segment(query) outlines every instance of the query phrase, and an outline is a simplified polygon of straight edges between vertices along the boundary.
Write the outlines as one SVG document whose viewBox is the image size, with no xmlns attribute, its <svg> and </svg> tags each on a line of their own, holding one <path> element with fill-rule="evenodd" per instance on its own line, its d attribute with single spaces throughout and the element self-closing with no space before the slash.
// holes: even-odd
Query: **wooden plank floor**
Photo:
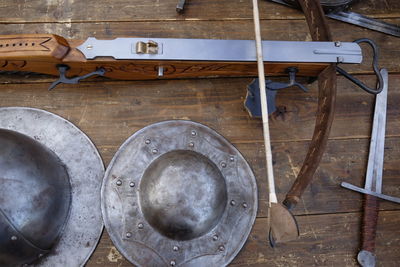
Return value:
<svg viewBox="0 0 400 267">
<path fill-rule="evenodd" d="M 26 106 L 44 109 L 66 118 L 83 130 L 93 141 L 98 148 L 106 166 L 123 142 L 136 131 L 149 124 L 167 119 L 190 119 L 212 127 L 233 143 L 244 155 L 252 167 L 257 178 L 259 191 L 259 210 L 256 222 L 248 241 L 230 266 L 358 266 L 355 259 L 359 244 L 360 221 L 362 208 L 361 195 L 341 188 L 339 182 L 346 181 L 361 186 L 365 177 L 374 98 L 339 76 L 336 114 L 327 150 L 313 182 L 304 194 L 301 204 L 294 211 L 299 223 L 301 233 L 300 240 L 273 248 L 268 247 L 266 230 L 266 206 L 268 199 L 261 124 L 259 120 L 249 118 L 242 104 L 250 78 L 230 78 L 159 81 L 115 81 L 99 79 L 84 82 L 78 85 L 61 85 L 51 92 L 46 89 L 55 78 L 41 75 L 17 76 L 2 76 L 0 78 L 0 106 Z M 254 39 L 251 6 L 251 1 L 213 0 L 188 0 L 184 16 L 175 13 L 176 0 L 46 0 L 1 0 L 0 5 L 1 34 L 34 33 L 54 33 L 69 38 L 84 39 L 89 36 L 108 38 L 120 36 L 145 37 L 247 39 Z M 312 133 L 317 105 L 317 88 L 314 83 L 307 94 L 295 88 L 278 93 L 277 104 L 286 108 L 285 113 L 273 118 L 270 123 L 278 198 L 282 200 L 301 167 Z M 384 193 L 400 197 L 400 39 L 330 20 L 329 24 L 335 40 L 348 41 L 363 37 L 373 38 L 381 48 L 381 66 L 388 68 L 390 73 L 388 106 L 387 139 L 385 147 Z M 302 13 L 261 0 L 263 39 L 278 40 L 311 40 Z M 377 236 L 377 250 L 378 266 L 400 266 L 400 206 L 382 201 Z M 354 6 L 353 10 L 388 22 L 400 24 L 400 0 L 368 0 Z M 86 266 L 133 266 L 116 251 L 105 230 L 99 245 Z M 375 81 L 369 66 L 371 57 L 365 53 L 365 63 L 359 66 L 344 67 L 372 86 Z"/>
</svg>

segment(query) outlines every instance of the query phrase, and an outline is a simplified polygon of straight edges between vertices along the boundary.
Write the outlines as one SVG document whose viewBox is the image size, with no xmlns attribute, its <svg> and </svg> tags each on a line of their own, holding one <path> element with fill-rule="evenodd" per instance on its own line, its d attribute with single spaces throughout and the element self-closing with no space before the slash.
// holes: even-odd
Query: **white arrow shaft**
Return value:
<svg viewBox="0 0 400 267">
<path fill-rule="evenodd" d="M 260 90 L 261 102 L 262 117 L 263 125 L 263 131 L 265 147 L 266 159 L 267 171 L 269 190 L 269 203 L 277 203 L 277 199 L 275 191 L 275 187 L 273 169 L 272 160 L 272 156 L 269 127 L 268 116 L 267 98 L 266 93 L 265 80 L 264 67 L 262 45 L 261 36 L 259 15 L 258 4 L 258 0 L 253 0 L 253 14 L 255 30 L 256 48 L 257 55 L 258 73 Z"/>
</svg>

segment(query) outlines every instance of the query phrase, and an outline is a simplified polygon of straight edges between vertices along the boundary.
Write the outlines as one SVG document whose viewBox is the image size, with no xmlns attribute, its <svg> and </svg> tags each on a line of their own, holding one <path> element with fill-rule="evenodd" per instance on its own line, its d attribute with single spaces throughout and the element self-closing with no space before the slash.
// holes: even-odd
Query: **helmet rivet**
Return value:
<svg viewBox="0 0 400 267">
<path fill-rule="evenodd" d="M 179 247 L 178 246 L 174 246 L 173 249 L 173 251 L 178 251 L 179 249 Z"/>
<path fill-rule="evenodd" d="M 247 208 L 248 206 L 246 202 L 245 202 L 242 204 L 243 208 Z"/>
<path fill-rule="evenodd" d="M 234 161 L 234 157 L 232 155 L 230 158 L 231 163 L 232 162 Z"/>
<path fill-rule="evenodd" d="M 18 239 L 17 236 L 11 236 L 11 239 L 12 241 L 16 241 Z"/>
<path fill-rule="evenodd" d="M 151 140 L 150 139 L 146 139 L 145 142 L 145 144 L 150 144 L 151 142 Z"/>
<path fill-rule="evenodd" d="M 39 258 L 43 257 L 43 254 L 39 254 L 38 257 Z"/>
<path fill-rule="evenodd" d="M 194 147 L 194 143 L 192 142 L 190 142 L 189 145 L 189 147 Z"/>
<path fill-rule="evenodd" d="M 222 245 L 220 246 L 219 247 L 219 251 L 224 251 L 225 249 L 226 248 Z"/>
<path fill-rule="evenodd" d="M 133 235 L 129 232 L 127 232 L 126 235 L 127 238 L 129 238 Z"/>
<path fill-rule="evenodd" d="M 139 229 L 143 229 L 144 227 L 143 223 L 139 223 L 138 226 Z"/>
<path fill-rule="evenodd" d="M 227 166 L 226 163 L 227 162 L 221 162 L 221 167 L 224 168 Z"/>
<path fill-rule="evenodd" d="M 171 266 L 175 266 L 176 264 L 176 262 L 172 260 L 170 263 Z"/>
<path fill-rule="evenodd" d="M 157 154 L 158 152 L 158 150 L 157 149 L 153 149 L 152 152 L 153 154 Z"/>
<path fill-rule="evenodd" d="M 192 130 L 191 133 L 192 136 L 196 136 L 197 135 L 196 131 Z"/>
<path fill-rule="evenodd" d="M 135 183 L 134 182 L 130 182 L 129 186 L 131 187 L 135 187 Z"/>
<path fill-rule="evenodd" d="M 233 206 L 237 205 L 236 204 L 235 200 L 231 200 L 230 204 Z"/>
<path fill-rule="evenodd" d="M 214 235 L 213 238 L 214 241 L 217 241 L 219 237 L 217 236 L 219 235 Z"/>
<path fill-rule="evenodd" d="M 121 180 L 117 180 L 116 185 L 120 186 L 121 184 L 122 186 L 122 181 Z"/>
</svg>

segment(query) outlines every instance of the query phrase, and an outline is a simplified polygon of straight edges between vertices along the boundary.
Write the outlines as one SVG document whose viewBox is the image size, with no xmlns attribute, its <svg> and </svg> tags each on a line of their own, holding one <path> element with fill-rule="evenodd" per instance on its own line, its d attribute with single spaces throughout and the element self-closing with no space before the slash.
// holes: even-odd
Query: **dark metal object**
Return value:
<svg viewBox="0 0 400 267">
<path fill-rule="evenodd" d="M 276 111 L 276 106 L 275 101 L 277 90 L 288 88 L 293 86 L 298 87 L 302 90 L 306 92 L 309 90 L 306 87 L 296 81 L 296 73 L 298 72 L 297 68 L 293 67 L 288 67 L 287 71 L 289 75 L 289 82 L 287 83 L 274 82 L 270 80 L 265 80 L 266 86 L 267 98 L 268 114 L 271 114 Z M 249 113 L 251 117 L 261 117 L 261 101 L 259 89 L 259 79 L 255 79 L 247 86 L 247 93 L 245 101 L 245 107 Z"/>
<path fill-rule="evenodd" d="M 367 17 L 363 15 L 357 13 L 345 11 L 354 0 L 321 0 L 321 4 L 324 9 L 326 16 L 330 18 L 362 27 L 372 30 L 384 33 L 398 37 L 400 37 L 400 28 L 398 25 L 387 23 L 386 22 Z M 297 0 L 268 0 L 268 1 L 277 3 L 285 5 L 290 7 L 299 9 L 300 7 Z"/>
<path fill-rule="evenodd" d="M 379 20 L 368 17 L 357 13 L 345 11 L 336 11 L 338 12 L 327 13 L 326 16 L 333 19 L 352 24 L 366 28 L 372 30 L 392 35 L 396 37 L 400 37 L 400 28 L 398 25 L 392 24 Z"/>
<path fill-rule="evenodd" d="M 247 89 L 247 93 L 244 105 L 246 109 L 251 117 L 261 118 L 261 103 L 259 85 L 259 80 L 260 79 L 256 78 L 248 85 Z M 267 97 L 268 114 L 271 114 L 276 111 L 276 107 L 275 100 L 277 92 L 276 90 L 270 90 L 266 89 Z M 266 83 L 271 82 L 270 80 L 266 80 Z"/>
<path fill-rule="evenodd" d="M 378 81 L 377 84 L 376 89 L 372 89 L 353 76 L 348 73 L 343 69 L 338 66 L 336 66 L 336 70 L 346 78 L 348 79 L 365 91 L 372 94 L 379 94 L 382 90 L 384 85 L 383 78 L 378 65 L 379 51 L 378 46 L 371 39 L 363 38 L 361 39 L 355 40 L 354 42 L 359 44 L 362 43 L 366 43 L 368 44 L 372 47 L 373 51 L 373 58 L 372 65 L 374 72 L 377 77 Z"/>
<path fill-rule="evenodd" d="M 82 80 L 90 77 L 96 75 L 102 76 L 104 75 L 106 71 L 104 68 L 100 68 L 97 70 L 92 72 L 85 75 L 75 77 L 71 78 L 66 78 L 66 74 L 70 67 L 66 65 L 62 64 L 58 64 L 57 67 L 58 70 L 60 75 L 59 79 L 55 81 L 49 86 L 48 90 L 50 90 L 54 89 L 57 85 L 62 83 L 67 84 L 76 84 L 80 82 Z"/>
<path fill-rule="evenodd" d="M 220 135 L 206 126 L 194 122 L 177 120 L 161 122 L 147 126 L 130 137 L 121 147 L 112 160 L 106 172 L 102 192 L 102 208 L 105 225 L 115 246 L 129 261 L 138 266 L 226 266 L 241 249 L 251 230 L 257 211 L 257 190 L 255 178 L 248 164 L 238 150 Z"/>
<path fill-rule="evenodd" d="M 0 108 L 0 128 L 2 144 L 0 148 L 0 154 L 4 153 L 0 160 L 0 210 L 0 243 L 12 241 L 13 246 L 9 254 L 2 246 L 0 252 L 2 258 L 6 253 L 9 260 L 18 258 L 22 255 L 16 255 L 16 248 L 22 244 L 27 250 L 33 247 L 26 246 L 27 242 L 44 247 L 44 252 L 33 251 L 37 257 L 42 254 L 40 261 L 34 262 L 35 266 L 47 267 L 62 266 L 83 266 L 95 248 L 103 230 L 100 205 L 100 189 L 104 171 L 103 163 L 95 147 L 83 132 L 69 122 L 59 116 L 42 110 L 27 108 Z M 69 181 L 63 182 L 68 184 L 68 190 L 58 182 L 57 176 L 54 172 L 45 174 L 52 168 L 57 170 L 57 164 L 65 167 L 61 167 L 69 175 Z M 21 139 L 16 133 L 16 150 L 3 145 L 6 131 L 16 132 L 26 137 Z M 60 227 L 65 208 L 59 204 L 67 198 L 70 202 L 70 212 L 64 225 Z M 42 151 L 44 147 L 59 159 L 55 163 Z M 15 228 L 4 226 L 5 220 L 14 224 Z M 51 237 L 59 233 L 59 238 L 52 243 Z M 20 158 L 20 162 L 11 160 L 11 156 Z M 5 171 L 13 166 L 15 167 L 15 172 Z M 40 143 L 39 149 L 33 144 L 36 142 Z M 26 261 L 21 257 L 20 262 Z M 8 266 L 0 262 L 1 266 Z M 40 216 L 45 216 L 41 221 Z M 60 232 L 56 228 L 62 228 Z M 36 240 L 41 240 L 40 244 Z M 70 192 L 68 196 L 66 191 Z"/>
<path fill-rule="evenodd" d="M 184 9 L 185 1 L 186 0 L 178 0 L 178 3 L 176 7 L 176 11 L 179 13 L 182 13 Z"/>
<path fill-rule="evenodd" d="M 65 167 L 57 156 L 51 151 L 32 138 L 14 131 L 0 129 L 0 240 L 0 266 L 15 266 L 30 263 L 48 253 L 60 236 L 67 220 L 71 203 L 71 188 L 68 174 Z"/>
</svg>

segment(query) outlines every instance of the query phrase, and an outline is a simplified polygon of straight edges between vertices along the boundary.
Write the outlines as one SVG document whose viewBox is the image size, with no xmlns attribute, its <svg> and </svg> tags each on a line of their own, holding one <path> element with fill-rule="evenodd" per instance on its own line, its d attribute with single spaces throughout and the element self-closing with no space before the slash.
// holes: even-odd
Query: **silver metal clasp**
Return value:
<svg viewBox="0 0 400 267">
<path fill-rule="evenodd" d="M 142 41 L 137 42 L 136 45 L 136 50 L 135 50 L 137 54 L 158 54 L 159 52 L 159 46 L 157 42 L 150 40 L 147 43 Z"/>
</svg>

